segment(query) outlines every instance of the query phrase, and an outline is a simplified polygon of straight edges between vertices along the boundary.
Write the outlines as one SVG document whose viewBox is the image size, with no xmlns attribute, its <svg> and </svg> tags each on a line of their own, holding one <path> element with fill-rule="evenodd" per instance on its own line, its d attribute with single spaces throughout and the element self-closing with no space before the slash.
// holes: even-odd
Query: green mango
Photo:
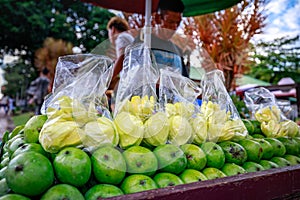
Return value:
<svg viewBox="0 0 300 200">
<path fill-rule="evenodd" d="M 40 153 L 45 156 L 48 157 L 49 157 L 49 153 L 45 151 L 41 145 L 42 144 L 34 143 L 26 143 L 24 144 L 15 150 L 13 154 L 12 153 L 11 158 L 13 158 L 17 155 L 21 153 L 27 152 L 30 151 L 34 151 Z"/>
<path fill-rule="evenodd" d="M 252 134 L 254 135 L 250 135 L 254 138 L 261 138 L 259 139 L 264 138 L 265 138 L 265 136 L 260 134 Z"/>
<path fill-rule="evenodd" d="M 193 144 L 183 144 L 185 145 L 181 145 L 180 147 L 184 153 L 187 159 L 187 166 L 186 168 L 190 169 L 194 169 L 199 171 L 203 169 L 206 165 L 207 161 L 206 155 L 202 149 L 198 146 Z"/>
<path fill-rule="evenodd" d="M 300 164 L 300 157 L 293 155 L 287 154 L 282 157 L 284 158 L 290 162 L 291 164 L 292 165 L 296 165 Z"/>
<path fill-rule="evenodd" d="M 249 161 L 245 162 L 242 166 L 247 172 L 254 172 L 261 171 L 265 170 L 262 165 L 259 164 L 255 162 Z"/>
<path fill-rule="evenodd" d="M 93 200 L 102 198 L 106 198 L 110 197 L 119 196 L 124 194 L 122 190 L 116 186 L 115 185 L 107 184 L 97 184 L 89 189 L 85 194 L 85 199 L 88 200 Z"/>
<path fill-rule="evenodd" d="M 154 175 L 153 179 L 159 188 L 166 188 L 164 187 L 179 185 L 184 183 L 179 176 L 176 175 L 168 172 L 161 172 Z"/>
<path fill-rule="evenodd" d="M 17 135 L 23 134 L 24 132 L 23 133 L 25 125 L 26 124 L 22 125 L 19 125 L 15 127 L 12 131 L 12 132 L 9 133 L 8 138 L 9 139 L 11 139 Z"/>
<path fill-rule="evenodd" d="M 0 174 L 0 179 L 5 178 L 6 170 L 7 170 L 7 166 L 6 166 L 2 168 L 1 167 Z"/>
<path fill-rule="evenodd" d="M 25 196 L 18 194 L 7 194 L 5 195 L 0 197 L 0 200 L 30 200 L 30 198 L 28 198 Z"/>
<path fill-rule="evenodd" d="M 0 165 L 0 167 L 1 169 L 7 166 L 10 161 L 10 158 L 8 157 L 6 157 L 2 159 Z"/>
<path fill-rule="evenodd" d="M 41 196 L 40 200 L 59 199 L 71 199 L 82 200 L 86 199 L 84 197 L 77 188 L 71 185 L 67 184 L 56 184 L 58 185 L 54 185 L 50 188 Z"/>
<path fill-rule="evenodd" d="M 247 130 L 250 135 L 254 134 L 254 133 L 255 129 L 254 131 L 255 128 L 251 121 L 247 119 L 242 119 L 243 122 Z"/>
<path fill-rule="evenodd" d="M 298 144 L 299 154 L 300 156 L 300 137 L 298 135 L 297 137 L 293 137 L 293 138 Z"/>
<path fill-rule="evenodd" d="M 263 150 L 263 152 L 262 159 L 264 159 L 268 160 L 273 157 L 274 153 L 273 147 L 267 140 L 261 139 L 255 138 L 257 139 L 253 139 L 258 142 L 259 142 Z"/>
<path fill-rule="evenodd" d="M 269 160 L 262 160 L 258 163 L 266 170 L 276 168 L 280 167 L 275 163 Z"/>
<path fill-rule="evenodd" d="M 212 167 L 208 167 L 204 169 L 203 168 L 202 172 L 207 178 L 209 180 L 220 178 L 226 177 L 226 174 L 220 170 L 216 168 Z"/>
<path fill-rule="evenodd" d="M 242 167 L 236 164 L 232 163 L 225 163 L 221 170 L 223 172 L 228 176 L 232 176 L 240 174 L 242 174 L 246 173 L 246 170 Z"/>
<path fill-rule="evenodd" d="M 8 148 L 9 155 L 11 156 L 18 148 L 22 146 L 26 143 L 24 139 L 24 137 L 19 137 L 14 140 L 13 141 Z"/>
<path fill-rule="evenodd" d="M 228 163 L 234 163 L 238 165 L 242 165 L 247 159 L 247 153 L 244 147 L 241 145 L 235 142 L 229 141 L 224 141 L 217 144 L 222 148 L 222 149 L 225 155 L 225 162 Z"/>
<path fill-rule="evenodd" d="M 281 138 L 276 138 L 283 143 L 286 149 L 286 154 L 297 155 L 299 155 L 299 147 L 297 141 L 292 138 L 284 137 L 279 137 Z"/>
<path fill-rule="evenodd" d="M 286 159 L 282 157 L 274 157 L 269 160 L 275 163 L 280 167 L 284 167 L 291 166 L 291 163 Z"/>
<path fill-rule="evenodd" d="M 281 156 L 285 155 L 286 151 L 286 149 L 282 142 L 281 143 L 278 139 L 274 138 L 265 138 L 265 140 L 269 142 L 272 145 L 273 149 L 273 156 L 277 156 L 281 157 Z"/>
<path fill-rule="evenodd" d="M 149 190 L 157 189 L 158 187 L 158 186 L 154 180 L 150 177 L 142 174 L 133 174 L 128 176 L 122 181 L 122 182 L 120 186 L 121 190 L 126 194 L 130 194 L 144 191 Z"/>
<path fill-rule="evenodd" d="M 43 126 L 47 119 L 47 115 L 36 115 L 32 117 L 26 122 L 26 123 L 23 130 L 24 132 L 24 137 L 26 142 L 31 143 L 37 143 L 39 140 L 39 134 Z"/>
<path fill-rule="evenodd" d="M 5 178 L 2 178 L 0 181 L 0 197 L 8 193 L 10 190 L 9 186 L 8 186 Z"/>
<path fill-rule="evenodd" d="M 209 167 L 218 168 L 218 169 L 222 168 L 225 163 L 225 155 L 221 147 L 217 144 L 213 142 L 205 142 L 200 146 L 202 150 L 203 150 L 206 155 L 207 160 L 207 164 L 205 164 Z"/>
<path fill-rule="evenodd" d="M 263 134 L 261 130 L 261 123 L 259 121 L 255 120 L 250 120 L 250 121 L 254 127 L 253 135 L 254 134 Z"/>
<path fill-rule="evenodd" d="M 247 161 L 259 162 L 261 159 L 263 155 L 263 149 L 260 144 L 260 143 L 252 139 L 244 139 L 237 142 L 244 147 L 247 153 Z"/>
<path fill-rule="evenodd" d="M 197 170 L 193 169 L 185 169 L 179 176 L 184 183 L 189 183 L 203 181 L 207 180 L 207 177 L 201 172 Z"/>
</svg>

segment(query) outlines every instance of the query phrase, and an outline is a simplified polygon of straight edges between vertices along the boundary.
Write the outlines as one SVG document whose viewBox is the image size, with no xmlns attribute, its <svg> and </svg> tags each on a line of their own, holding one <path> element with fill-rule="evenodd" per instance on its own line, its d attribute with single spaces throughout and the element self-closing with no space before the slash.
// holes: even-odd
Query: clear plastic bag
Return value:
<svg viewBox="0 0 300 200">
<path fill-rule="evenodd" d="M 144 135 L 144 124 L 156 111 L 157 104 L 156 85 L 159 78 L 159 74 L 151 58 L 151 50 L 143 44 L 137 44 L 126 48 L 125 57 L 123 64 L 123 69 L 120 75 L 120 79 L 116 97 L 116 100 L 114 114 L 114 119 L 117 129 L 120 134 L 120 147 L 124 149 L 128 148 L 134 145 L 139 145 L 143 141 Z"/>
<path fill-rule="evenodd" d="M 263 87 L 255 88 L 245 91 L 245 97 L 244 101 L 248 109 L 251 113 L 252 119 L 256 119 L 260 124 L 261 129 L 263 133 L 266 137 L 275 137 L 275 138 L 287 136 L 292 137 L 299 135 L 299 126 L 293 121 L 286 118 L 278 106 L 277 101 L 273 93 L 267 89 Z"/>
<path fill-rule="evenodd" d="M 232 100 L 225 87 L 224 82 L 224 76 L 222 71 L 218 70 L 213 70 L 213 71 L 206 73 L 203 78 L 201 84 L 203 91 L 202 98 L 202 102 L 201 109 L 199 115 L 203 120 L 206 124 L 207 130 L 207 141 L 219 142 L 227 140 L 239 140 L 246 137 L 249 134 Z"/>
<path fill-rule="evenodd" d="M 293 106 L 290 101 L 291 100 L 283 100 L 283 99 L 281 100 L 277 99 L 277 101 L 276 101 L 278 106 L 282 112 L 284 116 L 288 119 L 295 121 L 297 117 L 298 113 L 297 112 L 297 106 L 295 105 Z"/>
<path fill-rule="evenodd" d="M 155 100 L 157 99 L 156 90 L 156 85 L 159 78 L 159 74 L 157 68 L 153 62 L 152 64 L 151 54 L 151 50 L 143 44 L 138 44 L 127 47 L 125 53 L 125 58 L 123 62 L 123 69 L 120 74 L 120 80 L 117 92 L 116 99 L 116 107 L 114 111 L 114 117 L 118 113 L 123 109 L 127 101 L 131 99 L 131 97 L 136 96 L 142 97 L 146 96 L 150 97 L 153 96 Z"/>
<path fill-rule="evenodd" d="M 105 143 L 118 145 L 119 137 L 114 125 L 109 111 L 107 98 L 105 94 L 110 82 L 112 76 L 113 70 L 112 60 L 107 57 L 90 54 L 80 54 L 78 55 L 71 55 L 60 57 L 58 62 L 54 84 L 53 92 L 50 98 L 47 99 L 46 114 L 48 118 L 40 133 L 39 141 L 46 150 L 52 153 L 56 153 L 65 146 L 74 146 L 86 148 L 91 150 Z"/>
<path fill-rule="evenodd" d="M 159 99 L 160 110 L 164 110 L 167 115 L 169 123 L 169 129 L 168 142 L 179 146 L 188 143 L 192 143 L 195 137 L 193 127 L 191 123 L 193 120 L 194 115 L 199 107 L 197 102 L 197 98 L 201 93 L 201 88 L 194 82 L 178 73 L 171 71 L 167 69 L 161 69 L 160 72 L 161 76 L 160 76 Z"/>
</svg>

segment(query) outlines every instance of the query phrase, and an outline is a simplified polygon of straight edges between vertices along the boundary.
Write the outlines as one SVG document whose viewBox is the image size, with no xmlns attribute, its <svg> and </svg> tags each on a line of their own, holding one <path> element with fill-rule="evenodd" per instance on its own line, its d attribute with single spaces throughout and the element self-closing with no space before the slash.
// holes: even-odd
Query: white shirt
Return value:
<svg viewBox="0 0 300 200">
<path fill-rule="evenodd" d="M 127 46 L 133 43 L 134 40 L 133 36 L 126 32 L 123 32 L 119 34 L 116 39 L 115 43 L 116 47 L 116 51 L 117 57 L 121 56 L 123 53 L 124 55 L 124 51 Z"/>
</svg>

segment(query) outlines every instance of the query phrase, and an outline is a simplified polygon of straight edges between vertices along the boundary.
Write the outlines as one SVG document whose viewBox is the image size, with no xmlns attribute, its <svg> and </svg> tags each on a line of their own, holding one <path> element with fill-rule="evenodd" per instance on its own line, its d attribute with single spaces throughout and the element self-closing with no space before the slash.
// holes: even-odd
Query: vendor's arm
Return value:
<svg viewBox="0 0 300 200">
<path fill-rule="evenodd" d="M 114 65 L 114 69 L 111 82 L 109 88 L 110 89 L 114 89 L 115 87 L 115 86 L 119 80 L 119 75 L 123 67 L 124 54 L 120 56 L 115 60 Z"/>
<path fill-rule="evenodd" d="M 133 38 L 132 36 L 128 34 L 124 35 L 121 34 L 116 40 L 116 51 L 117 59 L 115 61 L 114 65 L 114 69 L 113 78 L 117 77 L 121 71 L 123 67 L 123 63 L 125 56 L 125 48 L 133 42 Z"/>
<path fill-rule="evenodd" d="M 114 70 L 112 78 L 113 79 L 117 77 L 121 71 L 123 66 L 124 54 L 123 54 L 117 58 L 114 63 Z"/>
</svg>

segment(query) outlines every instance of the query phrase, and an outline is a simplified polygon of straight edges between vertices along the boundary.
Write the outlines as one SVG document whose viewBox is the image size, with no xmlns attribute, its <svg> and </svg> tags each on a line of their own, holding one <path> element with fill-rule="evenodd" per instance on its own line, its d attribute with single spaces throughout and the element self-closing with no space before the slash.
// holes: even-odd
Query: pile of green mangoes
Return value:
<svg viewBox="0 0 300 200">
<path fill-rule="evenodd" d="M 276 138 L 266 137 L 261 130 L 261 123 L 256 120 L 243 120 L 250 134 L 245 138 L 238 140 L 226 140 L 217 142 L 207 141 L 198 144 L 192 143 L 177 145 L 168 143 L 155 146 L 144 143 L 133 145 L 125 149 L 111 144 L 103 144 L 92 150 L 81 148 L 77 146 L 67 146 L 54 153 L 45 150 L 39 142 L 38 137 L 42 128 L 47 120 L 47 115 L 38 115 L 32 117 L 25 125 L 19 126 L 12 131 L 4 134 L 1 151 L 0 184 L 0 199 L 72 199 L 77 200 L 84 199 L 93 200 L 167 187 L 188 183 L 203 181 L 230 176 L 288 166 L 300 164 L 300 137 L 293 137 L 281 136 Z"/>
</svg>

